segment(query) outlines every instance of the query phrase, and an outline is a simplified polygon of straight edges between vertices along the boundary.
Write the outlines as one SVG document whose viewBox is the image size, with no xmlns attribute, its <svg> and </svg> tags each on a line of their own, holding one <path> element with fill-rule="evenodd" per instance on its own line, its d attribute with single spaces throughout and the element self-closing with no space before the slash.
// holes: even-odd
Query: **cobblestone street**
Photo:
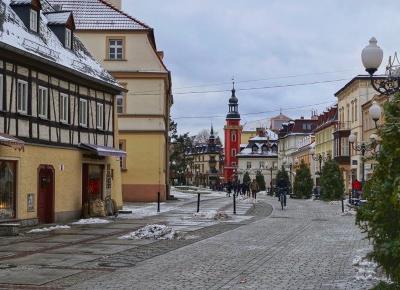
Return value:
<svg viewBox="0 0 400 290">
<path fill-rule="evenodd" d="M 251 289 L 368 289 L 374 281 L 355 280 L 356 271 L 352 262 L 355 256 L 368 250 L 368 243 L 354 224 L 354 216 L 342 216 L 340 205 L 314 201 L 289 200 L 287 210 L 279 210 L 277 199 L 261 196 L 256 204 L 238 200 L 238 214 L 235 218 L 222 221 L 194 219 L 195 198 L 188 200 L 172 210 L 159 215 L 140 219 L 122 219 L 106 225 L 83 226 L 47 234 L 20 237 L 12 244 L 2 241 L 1 252 L 0 288 L 47 289 Z M 119 236 L 149 223 L 164 223 L 190 236 L 186 239 L 170 240 L 118 240 Z M 222 209 L 231 215 L 232 207 L 230 198 L 220 197 L 202 201 L 202 210 L 217 210 Z"/>
</svg>

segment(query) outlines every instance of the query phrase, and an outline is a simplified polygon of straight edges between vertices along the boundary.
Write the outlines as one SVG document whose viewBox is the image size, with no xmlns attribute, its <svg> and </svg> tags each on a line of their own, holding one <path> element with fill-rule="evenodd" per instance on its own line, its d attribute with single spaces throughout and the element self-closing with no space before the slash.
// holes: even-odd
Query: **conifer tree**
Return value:
<svg viewBox="0 0 400 290">
<path fill-rule="evenodd" d="M 256 176 L 256 181 L 258 184 L 259 188 L 261 191 L 265 191 L 266 189 L 266 185 L 264 176 L 261 171 L 257 171 Z"/>
<path fill-rule="evenodd" d="M 372 177 L 367 183 L 364 192 L 364 196 L 368 202 L 358 210 L 357 217 L 357 223 L 367 234 L 369 239 L 373 242 L 373 250 L 370 254 L 370 257 L 379 264 L 394 283 L 390 289 L 394 289 L 400 289 L 400 137 L 400 94 L 397 94 L 393 99 L 385 104 L 385 123 L 379 131 L 381 139 L 379 153 L 376 157 L 378 163 L 375 169 Z M 380 285 L 381 289 L 388 289 L 390 288 Z"/>
<path fill-rule="evenodd" d="M 332 160 L 327 160 L 323 166 L 320 180 L 321 188 L 321 198 L 324 200 L 338 200 L 342 198 L 344 194 L 344 183 L 342 174 L 338 165 L 336 161 Z"/>
<path fill-rule="evenodd" d="M 243 183 L 247 185 L 249 185 L 251 183 L 251 179 L 249 174 L 250 173 L 246 171 L 243 177 Z"/>
<path fill-rule="evenodd" d="M 296 170 L 296 174 L 294 182 L 294 194 L 296 197 L 306 199 L 311 197 L 312 193 L 313 186 L 313 182 L 310 171 L 309 167 L 302 161 L 299 168 Z"/>
<path fill-rule="evenodd" d="M 284 167 L 282 166 L 281 170 L 278 171 L 276 181 L 276 186 L 279 188 L 286 189 L 289 193 L 291 187 L 290 182 L 289 176 Z"/>
</svg>

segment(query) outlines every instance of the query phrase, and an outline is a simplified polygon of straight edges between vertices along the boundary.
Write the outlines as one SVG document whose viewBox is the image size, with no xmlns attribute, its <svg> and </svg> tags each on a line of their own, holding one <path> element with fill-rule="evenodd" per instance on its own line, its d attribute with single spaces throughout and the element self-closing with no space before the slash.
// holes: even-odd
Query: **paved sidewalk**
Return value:
<svg viewBox="0 0 400 290">
<path fill-rule="evenodd" d="M 354 258 L 366 252 L 370 246 L 354 223 L 354 216 L 342 216 L 340 204 L 334 205 L 318 201 L 307 201 L 289 200 L 287 210 L 275 209 L 271 216 L 257 218 L 252 221 L 189 245 L 161 255 L 154 256 L 153 258 L 135 262 L 135 266 L 124 268 L 112 273 L 87 281 L 82 284 L 74 285 L 73 289 L 368 289 L 377 281 L 359 280 L 355 279 L 357 270 L 352 264 Z M 275 206 L 280 206 L 275 198 L 265 197 L 265 201 Z M 260 202 L 252 212 L 257 213 L 257 208 L 264 208 Z"/>
<path fill-rule="evenodd" d="M 60 289 L 81 283 L 91 278 L 100 277 L 121 268 L 134 265 L 133 261 L 124 261 L 125 256 L 140 255 L 142 260 L 149 259 L 154 256 L 144 252 L 157 252 L 150 247 L 158 247 L 158 253 L 163 254 L 196 241 L 201 237 L 199 236 L 192 240 L 184 240 L 173 245 L 160 247 L 159 241 L 149 240 L 120 240 L 119 237 L 149 224 L 166 224 L 178 231 L 187 234 L 200 231 L 218 224 L 218 221 L 193 217 L 196 207 L 197 195 L 186 195 L 184 199 L 167 203 L 162 205 L 162 213 L 156 214 L 155 210 L 152 216 L 149 212 L 154 204 L 141 205 L 147 208 L 144 217 L 135 218 L 135 215 L 123 215 L 107 224 L 79 225 L 70 225 L 71 229 L 56 230 L 48 233 L 25 234 L 17 237 L 0 237 L 0 288 L 7 289 L 13 288 L 30 289 Z M 226 210 L 231 210 L 232 199 L 219 195 L 209 196 L 203 195 L 201 205 L 201 211 Z M 240 201 L 238 205 L 238 216 L 228 222 L 237 223 L 252 217 L 244 217 L 243 214 L 253 207 L 253 204 Z"/>
</svg>

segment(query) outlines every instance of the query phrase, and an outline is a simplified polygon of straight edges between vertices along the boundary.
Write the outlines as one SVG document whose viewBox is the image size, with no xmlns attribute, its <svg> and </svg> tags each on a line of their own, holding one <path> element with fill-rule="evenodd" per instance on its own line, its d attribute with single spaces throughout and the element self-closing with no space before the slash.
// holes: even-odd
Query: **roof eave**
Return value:
<svg viewBox="0 0 400 290">
<path fill-rule="evenodd" d="M 117 91 L 115 93 L 127 91 L 124 88 L 118 85 L 114 85 L 105 81 L 96 78 L 85 74 L 62 65 L 56 63 L 36 55 L 25 51 L 0 41 L 0 48 L 2 48 L 11 52 L 24 56 L 28 57 L 40 62 L 43 62 L 55 68 L 60 69 L 67 72 L 95 83 L 106 87 L 113 90 L 113 91 Z"/>
</svg>

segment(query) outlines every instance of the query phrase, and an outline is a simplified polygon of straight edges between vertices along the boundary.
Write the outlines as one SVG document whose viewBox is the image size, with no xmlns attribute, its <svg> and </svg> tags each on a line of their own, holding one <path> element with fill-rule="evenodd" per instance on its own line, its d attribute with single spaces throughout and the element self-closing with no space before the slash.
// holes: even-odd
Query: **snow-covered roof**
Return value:
<svg viewBox="0 0 400 290">
<path fill-rule="evenodd" d="M 278 140 L 278 135 L 274 132 L 268 129 L 266 130 L 265 131 L 265 135 L 264 137 L 256 136 L 249 139 L 255 141 L 272 140 Z"/>
<path fill-rule="evenodd" d="M 107 83 L 115 87 L 120 87 L 112 76 L 97 62 L 93 58 L 83 45 L 81 41 L 75 37 L 73 43 L 74 50 L 66 49 L 56 36 L 47 25 L 47 19 L 41 11 L 40 16 L 40 23 L 39 28 L 40 34 L 31 33 L 25 26 L 23 22 L 10 6 L 10 0 L 0 0 L 0 20 L 4 18 L 4 22 L 1 26 L 2 21 L 0 21 L 0 47 L 11 50 L 16 53 L 38 58 L 42 61 L 54 66 L 73 73 L 77 73 L 81 77 L 88 77 L 95 80 Z M 54 9 L 47 3 L 42 1 L 43 12 L 54 12 Z"/>
<path fill-rule="evenodd" d="M 122 11 L 116 8 L 105 1 L 101 0 L 45 0 L 54 5 L 62 5 L 62 10 L 73 11 L 74 13 L 75 22 L 77 29 L 82 30 L 146 30 L 151 29 L 147 25 Z"/>
<path fill-rule="evenodd" d="M 45 15 L 49 24 L 63 24 L 67 23 L 68 20 L 72 13 L 73 12 L 67 11 L 59 11 L 55 12 L 47 13 Z"/>
</svg>

